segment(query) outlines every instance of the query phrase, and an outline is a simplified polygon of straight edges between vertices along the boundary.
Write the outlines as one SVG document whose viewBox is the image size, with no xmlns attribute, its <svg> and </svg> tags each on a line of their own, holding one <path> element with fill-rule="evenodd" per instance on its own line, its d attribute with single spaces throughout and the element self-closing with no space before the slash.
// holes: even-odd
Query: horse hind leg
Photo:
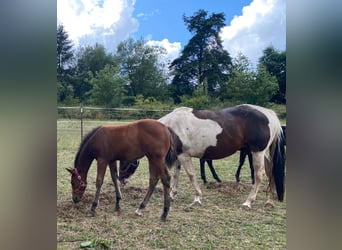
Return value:
<svg viewBox="0 0 342 250">
<path fill-rule="evenodd" d="M 88 216 L 93 217 L 95 216 L 95 210 L 97 206 L 98 206 L 100 193 L 104 178 L 106 170 L 107 164 L 108 163 L 99 159 L 97 161 L 97 168 L 96 187 L 96 191 L 93 203 L 92 202 L 92 206 L 89 212 L 88 211 Z"/>
<path fill-rule="evenodd" d="M 265 163 L 265 171 L 267 176 L 269 180 L 269 183 L 267 188 L 266 191 L 267 200 L 265 204 L 266 207 L 272 208 L 274 207 L 274 203 L 273 203 L 275 187 L 274 179 L 272 173 L 272 162 L 268 159 L 266 155 L 265 155 L 264 159 Z"/>
<path fill-rule="evenodd" d="M 116 199 L 115 209 L 116 211 L 120 211 L 120 201 L 122 197 L 122 196 L 119 183 L 118 182 L 118 174 L 116 161 L 112 161 L 114 162 L 110 162 L 109 166 L 110 168 L 111 177 L 115 187 Z"/>
<path fill-rule="evenodd" d="M 158 172 L 156 170 L 156 165 L 155 165 L 149 161 L 149 171 L 150 175 L 149 182 L 149 187 L 147 192 L 142 202 L 139 207 L 135 212 L 137 215 L 141 216 L 142 214 L 142 210 L 146 207 L 153 192 L 159 180 Z"/>
<path fill-rule="evenodd" d="M 255 178 L 255 182 L 252 186 L 252 188 L 246 201 L 242 204 L 242 208 L 246 209 L 250 209 L 252 204 L 255 200 L 263 178 L 264 170 L 264 158 L 265 152 L 263 151 L 261 152 L 253 152 L 252 154 L 253 158 L 253 162 Z"/>
<path fill-rule="evenodd" d="M 170 209 L 171 198 L 169 194 L 170 192 L 170 182 L 171 178 L 166 167 L 161 171 L 160 175 L 161 181 L 163 185 L 164 193 L 164 207 L 163 212 L 161 218 L 162 221 L 166 221 L 167 216 Z"/>
</svg>

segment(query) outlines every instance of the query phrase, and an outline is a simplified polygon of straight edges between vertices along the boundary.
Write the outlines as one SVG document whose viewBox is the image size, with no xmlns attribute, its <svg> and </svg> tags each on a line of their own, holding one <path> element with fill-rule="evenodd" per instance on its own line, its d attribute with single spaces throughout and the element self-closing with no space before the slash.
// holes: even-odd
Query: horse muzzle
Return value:
<svg viewBox="0 0 342 250">
<path fill-rule="evenodd" d="M 79 202 L 80 200 L 81 199 L 77 196 L 73 196 L 73 198 L 72 199 L 75 204 Z"/>
</svg>

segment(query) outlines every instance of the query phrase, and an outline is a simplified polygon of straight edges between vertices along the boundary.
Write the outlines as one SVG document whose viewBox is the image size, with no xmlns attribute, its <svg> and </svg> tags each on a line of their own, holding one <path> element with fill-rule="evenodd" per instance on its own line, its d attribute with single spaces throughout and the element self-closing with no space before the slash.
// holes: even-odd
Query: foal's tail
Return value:
<svg viewBox="0 0 342 250">
<path fill-rule="evenodd" d="M 274 179 L 276 189 L 278 198 L 279 201 L 283 201 L 284 197 L 285 187 L 284 189 L 285 177 L 285 145 L 286 143 L 282 129 L 279 129 L 279 131 L 275 137 L 271 147 L 271 154 L 273 166 L 272 174 Z"/>
<path fill-rule="evenodd" d="M 182 143 L 178 136 L 172 129 L 168 127 L 170 134 L 171 143 L 170 148 L 165 158 L 165 161 L 167 165 L 169 168 L 173 166 L 173 165 L 177 159 L 177 157 L 181 152 L 182 154 Z"/>
</svg>

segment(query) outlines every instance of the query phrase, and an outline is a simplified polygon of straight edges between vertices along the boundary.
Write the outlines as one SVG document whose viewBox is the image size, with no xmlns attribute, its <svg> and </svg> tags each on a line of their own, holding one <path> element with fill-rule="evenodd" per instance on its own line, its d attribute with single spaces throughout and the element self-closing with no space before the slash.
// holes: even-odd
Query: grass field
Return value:
<svg viewBox="0 0 342 250">
<path fill-rule="evenodd" d="M 206 169 L 208 184 L 204 185 L 200 179 L 198 159 L 193 159 L 198 181 L 201 187 L 203 195 L 201 206 L 190 207 L 194 194 L 194 190 L 184 170 L 181 171 L 178 195 L 175 201 L 171 202 L 171 209 L 166 222 L 160 221 L 163 205 L 163 195 L 162 186 L 160 181 L 141 217 L 134 213 L 140 204 L 147 191 L 149 176 L 146 158 L 142 159 L 139 167 L 129 183 L 121 189 L 123 195 L 120 212 L 115 212 L 115 194 L 109 171 L 107 171 L 101 194 L 96 217 L 86 217 L 86 213 L 90 208 L 95 192 L 96 161 L 93 162 L 88 174 L 88 186 L 82 201 L 76 205 L 72 204 L 71 195 L 70 174 L 64 169 L 72 166 L 80 141 L 80 121 L 58 120 L 57 126 L 57 249 L 79 249 L 81 243 L 88 240 L 92 242 L 92 249 L 286 249 L 286 200 L 282 203 L 276 202 L 273 209 L 265 208 L 266 196 L 264 190 L 267 184 L 266 177 L 251 210 L 246 211 L 240 208 L 247 197 L 250 190 L 250 172 L 247 161 L 241 172 L 241 184 L 237 185 L 234 176 L 238 162 L 238 153 L 225 159 L 214 161 L 214 165 L 217 173 L 223 182 L 219 184 L 212 177 L 210 171 Z M 97 125 L 110 124 L 118 124 L 114 121 L 84 121 L 84 134 Z M 170 176 L 174 175 L 171 169 Z"/>
</svg>

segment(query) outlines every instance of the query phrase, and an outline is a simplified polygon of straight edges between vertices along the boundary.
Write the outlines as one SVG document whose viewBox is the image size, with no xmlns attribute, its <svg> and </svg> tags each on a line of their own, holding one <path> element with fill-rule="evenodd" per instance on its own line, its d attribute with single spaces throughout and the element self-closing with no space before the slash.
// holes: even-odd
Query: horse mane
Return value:
<svg viewBox="0 0 342 250">
<path fill-rule="evenodd" d="M 75 169 L 77 165 L 79 160 L 80 153 L 83 148 L 87 142 L 101 127 L 102 126 L 97 126 L 99 127 L 96 127 L 91 131 L 87 134 L 86 135 L 81 142 L 77 153 L 75 158 L 74 165 Z"/>
</svg>

